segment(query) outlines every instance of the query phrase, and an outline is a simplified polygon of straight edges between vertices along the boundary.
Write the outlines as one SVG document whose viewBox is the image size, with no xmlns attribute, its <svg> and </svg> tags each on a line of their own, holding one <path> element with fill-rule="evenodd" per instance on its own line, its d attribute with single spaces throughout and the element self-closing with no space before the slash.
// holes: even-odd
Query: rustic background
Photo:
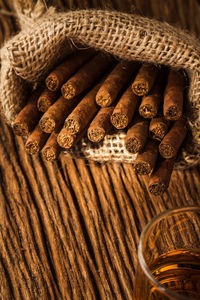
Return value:
<svg viewBox="0 0 200 300">
<path fill-rule="evenodd" d="M 74 160 L 66 157 L 62 154 L 56 162 L 52 163 L 44 162 L 40 155 L 32 157 L 25 153 L 23 139 L 14 136 L 11 129 L 7 126 L 1 116 L 0 125 L 0 299 L 132 299 L 133 295 L 135 270 L 137 258 L 136 253 L 140 233 L 145 224 L 155 215 L 167 208 L 177 207 L 193 204 L 200 205 L 199 167 L 183 171 L 174 171 L 168 192 L 161 197 L 154 197 L 149 194 L 147 177 L 136 176 L 131 165 L 113 163 L 99 164 L 78 159 Z M 154 16 L 162 20 L 166 20 L 196 33 L 200 32 L 200 23 L 199 12 L 196 0 L 140 0 L 136 1 L 98 0 L 54 0 L 45 2 L 47 6 L 52 4 L 61 9 L 68 8 L 72 9 L 89 7 L 112 8 L 131 12 L 136 11 L 144 15 Z M 13 1 L 0 0 L 1 13 L 0 18 L 0 39 L 2 43 L 18 30 L 18 24 L 13 14 Z M 18 4 L 25 11 L 33 6 L 36 1 L 26 0 L 18 0 Z"/>
</svg>

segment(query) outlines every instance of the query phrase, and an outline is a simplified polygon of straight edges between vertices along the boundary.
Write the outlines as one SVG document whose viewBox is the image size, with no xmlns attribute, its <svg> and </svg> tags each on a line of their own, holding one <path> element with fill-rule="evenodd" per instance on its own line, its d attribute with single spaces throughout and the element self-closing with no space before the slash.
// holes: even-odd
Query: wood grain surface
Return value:
<svg viewBox="0 0 200 300">
<path fill-rule="evenodd" d="M 99 164 L 81 159 L 70 159 L 61 154 L 58 160 L 53 163 L 47 163 L 38 155 L 32 157 L 25 153 L 23 138 L 15 137 L 12 131 L 1 117 L 0 124 L 0 299 L 126 299 L 133 299 L 135 269 L 137 260 L 137 248 L 140 232 L 151 218 L 166 209 L 188 205 L 200 205 L 199 195 L 200 191 L 199 183 L 200 167 L 182 171 L 174 171 L 168 191 L 161 197 L 155 197 L 149 194 L 147 176 L 138 176 L 134 173 L 132 165 L 113 163 Z M 10 17 L 6 16 L 9 25 L 4 26 L 7 30 L 7 37 L 16 29 L 15 21 Z M 3 8 L 8 10 L 12 7 L 8 5 Z M 6 17 L 1 15 L 1 26 L 3 24 L 2 19 Z M 6 3 L 1 1 L 1 7 Z"/>
<path fill-rule="evenodd" d="M 1 279 L 0 290 L 2 299 L 74 299 L 132 299 L 136 261 L 136 251 L 140 233 L 145 224 L 154 216 L 165 209 L 193 204 L 199 204 L 199 168 L 182 171 L 174 171 L 168 192 L 162 197 L 152 197 L 148 192 L 146 176 L 136 176 L 131 165 L 112 163 L 102 165 L 80 159 L 74 160 L 67 158 L 61 154 L 59 160 L 54 163 L 45 163 L 40 156 L 31 157 L 25 153 L 23 140 L 19 137 L 15 137 L 10 129 L 2 121 L 0 131 L 0 174 L 1 178 L 0 187 L 0 257 Z"/>
</svg>

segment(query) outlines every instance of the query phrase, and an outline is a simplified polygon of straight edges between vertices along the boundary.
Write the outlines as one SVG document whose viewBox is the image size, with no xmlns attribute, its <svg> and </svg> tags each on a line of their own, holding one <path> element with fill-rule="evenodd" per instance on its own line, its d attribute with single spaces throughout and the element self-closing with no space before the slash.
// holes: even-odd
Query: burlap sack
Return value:
<svg viewBox="0 0 200 300">
<path fill-rule="evenodd" d="M 3 111 L 7 120 L 11 125 L 16 115 L 24 105 L 27 95 L 28 87 L 42 80 L 58 60 L 72 51 L 75 44 L 81 43 L 87 47 L 92 47 L 112 54 L 119 59 L 135 60 L 158 64 L 162 64 L 178 68 L 184 68 L 188 74 L 190 82 L 187 110 L 187 115 L 191 141 L 183 145 L 177 167 L 184 168 L 198 164 L 200 160 L 199 130 L 200 82 L 200 62 L 199 58 L 200 42 L 190 34 L 168 24 L 136 15 L 123 13 L 115 11 L 89 10 L 80 10 L 57 13 L 52 7 L 46 11 L 39 1 L 33 12 L 28 16 L 18 14 L 23 29 L 3 46 L 1 53 L 2 68 L 1 73 L 1 99 Z M 87 158 L 102 162 L 113 160 L 123 162 L 133 162 L 135 156 L 127 152 L 124 145 L 125 132 L 121 131 L 107 136 L 100 145 L 94 145 L 84 138 L 69 154 L 77 157 L 83 155 Z"/>
</svg>

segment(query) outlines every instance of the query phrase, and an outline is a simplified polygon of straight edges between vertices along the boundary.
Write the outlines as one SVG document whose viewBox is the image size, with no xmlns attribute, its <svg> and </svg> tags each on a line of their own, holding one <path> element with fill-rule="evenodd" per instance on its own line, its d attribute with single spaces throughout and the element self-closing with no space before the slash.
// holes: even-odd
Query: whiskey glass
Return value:
<svg viewBox="0 0 200 300">
<path fill-rule="evenodd" d="M 171 209 L 164 212 L 153 218 L 145 227 L 141 234 L 138 249 L 138 265 L 136 273 L 134 292 L 134 300 L 193 300 L 200 299 L 200 206 L 186 207 Z"/>
</svg>

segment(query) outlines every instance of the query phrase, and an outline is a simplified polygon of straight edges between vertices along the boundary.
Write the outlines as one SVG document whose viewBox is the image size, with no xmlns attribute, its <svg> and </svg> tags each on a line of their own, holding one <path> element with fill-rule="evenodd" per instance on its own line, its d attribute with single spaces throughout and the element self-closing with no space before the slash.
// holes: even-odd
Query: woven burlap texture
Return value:
<svg viewBox="0 0 200 300">
<path fill-rule="evenodd" d="M 3 111 L 7 120 L 11 125 L 16 115 L 25 104 L 27 83 L 33 84 L 41 81 L 57 62 L 58 58 L 71 52 L 74 44 L 81 43 L 88 47 L 92 47 L 112 54 L 119 59 L 142 61 L 157 64 L 162 64 L 177 68 L 184 68 L 188 73 L 190 80 L 190 84 L 187 109 L 187 117 L 191 133 L 192 141 L 182 148 L 178 168 L 185 168 L 198 164 L 200 160 L 199 130 L 200 124 L 199 119 L 200 99 L 200 63 L 199 56 L 200 44 L 198 40 L 191 35 L 166 23 L 136 15 L 123 13 L 115 11 L 89 10 L 80 10 L 57 13 L 51 7 L 47 12 L 40 14 L 37 8 L 37 18 L 33 13 L 30 17 L 19 15 L 22 27 L 21 31 L 4 45 L 1 51 L 2 68 L 1 73 L 1 98 Z M 101 162 L 115 160 L 122 162 L 133 162 L 136 156 L 127 152 L 124 145 L 124 139 L 125 133 L 120 131 L 106 137 L 100 145 L 95 146 L 85 139 L 69 152 L 75 156 L 83 155 L 87 158 L 97 160 Z"/>
</svg>

